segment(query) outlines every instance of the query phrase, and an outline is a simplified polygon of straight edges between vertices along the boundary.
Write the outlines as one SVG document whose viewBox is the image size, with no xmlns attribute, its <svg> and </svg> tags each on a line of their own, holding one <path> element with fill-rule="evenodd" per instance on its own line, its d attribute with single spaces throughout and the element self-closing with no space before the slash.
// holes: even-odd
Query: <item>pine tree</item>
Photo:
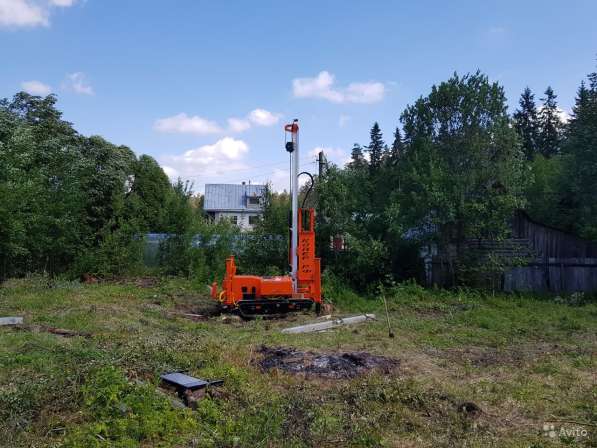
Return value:
<svg viewBox="0 0 597 448">
<path fill-rule="evenodd" d="M 351 159 L 350 166 L 353 168 L 358 168 L 366 166 L 367 162 L 364 156 L 362 147 L 358 143 L 354 143 L 353 147 L 351 151 Z"/>
<path fill-rule="evenodd" d="M 597 188 L 597 72 L 589 75 L 589 88 L 583 83 L 579 88 L 572 117 L 566 131 L 566 139 L 563 145 L 562 152 L 566 154 L 565 169 L 563 179 L 567 193 L 566 204 L 572 209 L 570 215 L 570 226 L 574 232 L 586 238 L 597 240 L 597 196 L 595 192 Z"/>
<path fill-rule="evenodd" d="M 578 117 L 579 113 L 588 105 L 590 98 L 590 92 L 587 88 L 583 79 L 579 88 L 577 92 L 577 96 L 575 100 L 575 105 L 573 108 L 571 121 Z"/>
<path fill-rule="evenodd" d="M 395 165 L 398 161 L 402 154 L 404 150 L 404 144 L 399 127 L 396 127 L 394 134 L 394 140 L 391 147 L 389 157 L 390 164 Z"/>
<path fill-rule="evenodd" d="M 564 127 L 559 115 L 556 98 L 557 98 L 552 88 L 548 87 L 545 92 L 545 97 L 542 98 L 543 104 L 539 113 L 539 151 L 546 157 L 550 157 L 559 153 L 563 130 Z"/>
<path fill-rule="evenodd" d="M 385 144 L 383 140 L 383 136 L 380 128 L 378 123 L 376 121 L 370 131 L 370 143 L 367 149 L 370 155 L 370 168 L 374 171 L 378 169 L 381 165 L 384 148 Z"/>
<path fill-rule="evenodd" d="M 520 108 L 514 113 L 514 124 L 522 141 L 523 150 L 528 161 L 532 160 L 538 149 L 538 118 L 536 105 L 534 99 L 534 95 L 528 86 L 521 95 L 519 102 Z"/>
</svg>

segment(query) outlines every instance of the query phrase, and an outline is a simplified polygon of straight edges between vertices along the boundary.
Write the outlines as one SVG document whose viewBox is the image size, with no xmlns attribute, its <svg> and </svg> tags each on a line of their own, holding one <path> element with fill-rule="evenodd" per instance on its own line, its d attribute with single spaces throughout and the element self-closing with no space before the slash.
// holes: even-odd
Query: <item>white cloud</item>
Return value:
<svg viewBox="0 0 597 448">
<path fill-rule="evenodd" d="M 176 180 L 179 176 L 179 171 L 174 168 L 167 166 L 162 166 L 163 171 L 165 172 L 168 177 L 174 180 Z"/>
<path fill-rule="evenodd" d="M 184 153 L 184 157 L 188 159 L 189 162 L 209 163 L 219 158 L 224 158 L 230 160 L 237 160 L 250 150 L 248 146 L 244 141 L 235 139 L 230 137 L 225 137 L 214 144 L 202 146 L 196 149 L 190 150 Z"/>
<path fill-rule="evenodd" d="M 49 26 L 49 18 L 51 9 L 55 7 L 69 7 L 75 4 L 77 0 L 0 0 L 0 27 L 14 28 L 23 27 Z"/>
<path fill-rule="evenodd" d="M 247 169 L 244 158 L 249 151 L 249 146 L 242 140 L 225 137 L 212 144 L 188 150 L 179 155 L 167 156 L 160 157 L 160 161 L 165 172 L 172 179 L 180 178 L 193 180 L 197 186 L 202 188 L 204 183 L 221 181 L 222 178 L 227 179 L 230 175 L 234 175 L 235 171 Z"/>
<path fill-rule="evenodd" d="M 43 83 L 39 81 L 33 80 L 31 81 L 25 81 L 21 83 L 22 90 L 32 95 L 46 96 L 50 94 L 52 90 L 50 86 Z"/>
<path fill-rule="evenodd" d="M 255 126 L 269 127 L 279 122 L 280 114 L 276 114 L 261 108 L 257 108 L 248 113 L 245 118 L 239 118 L 233 117 L 228 119 L 228 128 L 230 132 L 238 133 L 243 132 L 249 129 L 254 125 Z"/>
<path fill-rule="evenodd" d="M 172 133 L 188 133 L 202 135 L 220 133 L 221 129 L 216 123 L 198 116 L 189 116 L 184 113 L 180 113 L 180 114 L 156 120 L 154 127 L 157 131 Z"/>
<path fill-rule="evenodd" d="M 263 168 L 256 167 L 249 162 L 249 155 L 250 149 L 248 144 L 242 140 L 229 137 L 225 137 L 211 144 L 188 150 L 178 155 L 165 155 L 158 158 L 162 167 L 171 180 L 175 180 L 179 177 L 184 180 L 191 180 L 194 184 L 195 191 L 203 191 L 205 183 L 240 183 L 244 181 L 256 184 L 264 184 L 270 181 L 276 191 L 288 190 L 289 176 L 288 170 L 272 167 L 267 172 L 263 172 Z M 307 176 L 300 176 L 301 185 L 307 181 Z"/>
<path fill-rule="evenodd" d="M 50 4 L 55 6 L 62 7 L 69 7 L 73 5 L 77 1 L 75 0 L 50 0 Z"/>
<path fill-rule="evenodd" d="M 568 123 L 568 122 L 571 118 L 571 114 L 567 111 L 559 107 L 557 107 L 557 114 L 562 122 L 564 123 Z M 545 106 L 541 105 L 538 108 L 538 113 L 542 113 L 541 112 Z"/>
<path fill-rule="evenodd" d="M 0 26 L 7 27 L 27 27 L 46 26 L 49 24 L 48 17 L 48 11 L 32 2 L 27 0 L 0 0 Z"/>
<path fill-rule="evenodd" d="M 228 126 L 231 132 L 240 133 L 238 132 L 243 132 L 251 127 L 251 125 L 250 121 L 246 119 L 236 118 L 233 117 L 228 119 Z"/>
<path fill-rule="evenodd" d="M 65 90 L 74 92 L 78 94 L 89 95 L 94 95 L 94 91 L 93 87 L 89 84 L 84 73 L 80 72 L 76 72 L 67 75 L 66 79 L 63 83 L 62 86 Z"/>
<path fill-rule="evenodd" d="M 385 93 L 385 85 L 379 82 L 367 82 L 365 83 L 352 83 L 347 87 L 345 95 L 346 102 L 361 103 L 373 103 L 381 101 Z"/>
<path fill-rule="evenodd" d="M 568 123 L 571 118 L 571 117 L 570 113 L 558 107 L 557 110 L 557 112 L 559 116 L 563 123 Z"/>
<path fill-rule="evenodd" d="M 216 122 L 197 116 L 189 116 L 184 112 L 174 116 L 158 119 L 154 124 L 154 129 L 162 132 L 185 133 L 191 133 L 201 135 L 222 133 L 226 131 Z M 254 126 L 271 126 L 277 123 L 280 118 L 280 114 L 276 114 L 261 108 L 257 108 L 250 112 L 244 118 L 234 117 L 227 118 L 227 131 L 233 133 L 240 133 L 249 129 Z"/>
<path fill-rule="evenodd" d="M 248 119 L 254 124 L 258 126 L 271 126 L 279 122 L 279 118 L 280 118 L 278 114 L 274 114 L 264 109 L 257 108 L 252 111 L 248 114 Z"/>
<path fill-rule="evenodd" d="M 343 88 L 334 87 L 335 81 L 335 76 L 326 71 L 322 71 L 315 78 L 297 78 L 293 80 L 293 93 L 296 98 L 322 98 L 335 103 L 374 103 L 382 100 L 385 93 L 385 84 L 378 82 L 354 82 Z"/>
</svg>

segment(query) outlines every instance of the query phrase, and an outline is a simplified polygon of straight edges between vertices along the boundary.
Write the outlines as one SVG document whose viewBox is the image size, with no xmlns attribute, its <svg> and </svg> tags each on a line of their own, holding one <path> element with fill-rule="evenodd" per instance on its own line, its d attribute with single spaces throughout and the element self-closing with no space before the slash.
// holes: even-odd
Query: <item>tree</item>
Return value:
<svg viewBox="0 0 597 448">
<path fill-rule="evenodd" d="M 563 145 L 562 151 L 564 158 L 563 178 L 565 183 L 565 203 L 572 209 L 570 225 L 575 233 L 583 237 L 597 240 L 597 181 L 597 72 L 588 75 L 589 88 L 583 83 L 579 88 L 572 117 L 567 128 L 566 139 Z"/>
<path fill-rule="evenodd" d="M 454 250 L 457 260 L 463 260 L 463 242 L 469 238 L 498 239 L 508 234 L 508 222 L 516 208 L 523 204 L 522 189 L 525 182 L 523 172 L 523 156 L 519 146 L 516 131 L 511 127 L 503 88 L 498 83 L 490 83 L 485 75 L 479 72 L 461 77 L 455 74 L 447 81 L 432 87 L 431 93 L 406 108 L 401 118 L 408 148 L 400 166 L 402 187 L 398 198 L 405 228 L 413 229 L 412 234 L 422 241 L 435 241 L 446 254 Z"/>
<path fill-rule="evenodd" d="M 174 190 L 167 175 L 155 160 L 147 155 L 142 155 L 132 164 L 132 175 L 127 179 L 130 189 L 127 193 L 127 202 L 131 205 L 130 213 L 135 214 L 130 217 L 138 219 L 141 225 L 141 230 L 148 232 L 164 232 L 168 230 L 171 219 L 166 205 L 171 202 L 172 196 L 179 197 L 187 197 L 183 192 L 185 187 L 179 182 Z M 190 209 L 190 204 L 184 207 Z"/>
<path fill-rule="evenodd" d="M 519 108 L 513 115 L 515 127 L 519 134 L 522 143 L 522 147 L 527 160 L 532 160 L 538 150 L 539 135 L 538 134 L 538 116 L 534 96 L 529 87 L 526 87 L 519 100 Z"/>
<path fill-rule="evenodd" d="M 543 103 L 538 115 L 539 131 L 539 151 L 546 157 L 550 157 L 559 153 L 563 129 L 563 124 L 560 117 L 556 99 L 558 99 L 551 87 L 548 87 L 545 92 L 545 97 L 541 99 Z"/>
<path fill-rule="evenodd" d="M 372 127 L 370 131 L 370 142 L 367 148 L 368 153 L 369 151 L 370 159 L 369 165 L 372 172 L 377 171 L 381 165 L 383 155 L 385 146 L 382 133 L 378 123 L 376 121 Z"/>
<path fill-rule="evenodd" d="M 399 127 L 396 127 L 394 134 L 394 139 L 390 150 L 389 159 L 390 164 L 395 165 L 398 161 L 404 150 L 404 145 L 402 141 L 402 138 Z"/>
<path fill-rule="evenodd" d="M 364 156 L 362 147 L 355 142 L 351 151 L 351 161 L 349 165 L 351 168 L 358 169 L 367 166 L 367 162 Z"/>
<path fill-rule="evenodd" d="M 172 219 L 182 219 L 184 213 L 172 213 L 172 198 L 176 193 L 162 169 L 150 156 L 142 156 L 138 159 L 129 148 L 111 144 L 99 136 L 86 137 L 77 133 L 72 124 L 62 120 L 62 114 L 56 107 L 56 98 L 53 94 L 43 98 L 20 92 L 11 99 L 0 99 L 0 276 L 21 275 L 31 272 L 46 272 L 51 275 L 63 272 L 120 273 L 139 262 L 142 233 L 148 230 L 165 230 Z M 187 200 L 181 207 L 190 208 Z"/>
</svg>

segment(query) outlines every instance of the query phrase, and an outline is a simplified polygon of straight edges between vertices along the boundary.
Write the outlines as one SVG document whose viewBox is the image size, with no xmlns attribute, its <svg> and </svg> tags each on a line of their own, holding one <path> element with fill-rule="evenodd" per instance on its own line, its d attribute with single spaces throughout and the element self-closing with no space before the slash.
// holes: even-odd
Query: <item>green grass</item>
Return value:
<svg viewBox="0 0 597 448">
<path fill-rule="evenodd" d="M 383 447 L 488 447 L 597 446 L 597 389 L 596 385 L 597 305 L 592 302 L 579 306 L 526 296 L 487 295 L 474 291 L 425 290 L 413 284 L 399 285 L 386 291 L 395 339 L 388 339 L 381 298 L 365 299 L 343 288 L 339 281 L 327 278 L 326 293 L 339 316 L 359 312 L 376 312 L 378 321 L 318 334 L 284 335 L 278 330 L 312 320 L 314 315 L 296 315 L 280 321 L 264 320 L 225 323 L 220 316 L 198 323 L 176 316 L 174 310 L 200 308 L 210 302 L 187 282 L 170 278 L 151 288 L 140 288 L 131 283 L 88 285 L 67 282 L 50 285 L 44 279 L 10 280 L 0 287 L 0 316 L 23 315 L 31 330 L 0 327 L 0 447 L 334 447 L 338 446 Z M 400 369 L 393 375 L 372 374 L 350 380 L 305 379 L 281 373 L 263 373 L 252 363 L 260 344 L 292 346 L 309 350 L 364 350 L 401 359 Z M 196 410 L 174 408 L 158 386 L 159 373 L 181 369 L 199 377 L 224 378 L 226 384 L 209 398 L 203 399 Z M 556 427 L 574 428 L 587 423 L 588 436 L 575 439 L 545 437 L 542 426 L 551 419 L 578 423 L 555 423 Z M 477 418 L 470 418 L 457 411 L 462 402 L 475 402 L 484 412 Z M 67 338 L 43 331 L 45 327 L 67 328 L 92 336 Z"/>
</svg>

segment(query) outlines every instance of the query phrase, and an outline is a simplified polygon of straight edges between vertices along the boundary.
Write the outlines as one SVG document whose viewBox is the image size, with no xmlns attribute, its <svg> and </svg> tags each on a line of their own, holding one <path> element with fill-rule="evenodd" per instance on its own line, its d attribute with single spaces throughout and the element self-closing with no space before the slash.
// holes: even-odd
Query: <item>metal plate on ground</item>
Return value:
<svg viewBox="0 0 597 448">
<path fill-rule="evenodd" d="M 160 376 L 162 380 L 175 386 L 187 389 L 198 389 L 203 388 L 211 384 L 210 382 L 202 379 L 195 378 L 185 374 L 181 373 L 169 373 Z"/>
</svg>

